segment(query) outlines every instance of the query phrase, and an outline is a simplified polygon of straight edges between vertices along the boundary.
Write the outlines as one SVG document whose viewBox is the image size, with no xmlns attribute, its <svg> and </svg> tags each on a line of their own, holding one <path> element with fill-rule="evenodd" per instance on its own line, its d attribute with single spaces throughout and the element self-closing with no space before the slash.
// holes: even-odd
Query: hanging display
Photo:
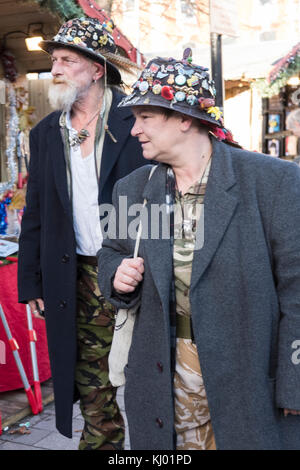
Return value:
<svg viewBox="0 0 300 470">
<path fill-rule="evenodd" d="M 7 84 L 8 92 L 9 114 L 7 134 L 7 146 L 6 155 L 8 171 L 10 176 L 9 180 L 5 182 L 0 182 L 0 199 L 3 194 L 12 189 L 14 185 L 17 178 L 18 171 L 17 166 L 15 159 L 16 145 L 17 140 L 19 119 L 17 114 L 16 107 L 16 96 L 14 88 L 11 84 Z"/>
</svg>

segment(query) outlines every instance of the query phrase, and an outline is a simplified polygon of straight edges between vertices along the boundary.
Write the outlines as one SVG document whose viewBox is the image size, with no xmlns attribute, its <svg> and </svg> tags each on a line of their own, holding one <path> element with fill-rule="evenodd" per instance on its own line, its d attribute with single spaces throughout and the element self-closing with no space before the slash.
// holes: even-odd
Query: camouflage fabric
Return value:
<svg viewBox="0 0 300 470">
<path fill-rule="evenodd" d="M 176 368 L 174 380 L 175 410 L 175 426 L 177 437 L 177 450 L 215 450 L 216 448 L 210 417 L 207 399 L 198 357 L 197 348 L 193 342 L 187 339 L 177 338 L 176 357 Z"/>
<path fill-rule="evenodd" d="M 203 207 L 205 191 L 211 164 L 210 160 L 203 176 L 202 180 L 194 185 L 182 196 L 176 190 L 174 214 L 174 266 L 175 284 L 176 306 L 176 314 L 181 315 L 190 316 L 189 290 L 191 278 L 193 256 L 196 237 L 197 223 L 200 217 Z"/>
<path fill-rule="evenodd" d="M 215 443 L 207 400 L 196 345 L 192 342 L 190 334 L 186 336 L 186 330 L 178 329 L 176 347 L 176 367 L 174 379 L 175 419 L 175 428 L 177 436 L 177 450 L 215 450 Z M 176 307 L 177 325 L 182 325 L 184 317 L 188 323 L 191 313 L 189 297 L 193 258 L 196 238 L 197 223 L 203 209 L 205 191 L 211 162 L 209 162 L 201 181 L 190 187 L 182 197 L 177 190 L 175 199 L 174 218 L 175 229 L 174 234 L 174 269 L 175 285 Z"/>
<path fill-rule="evenodd" d="M 99 290 L 97 282 L 97 266 L 79 263 L 78 268 L 77 299 L 78 304 L 77 323 L 78 358 L 77 362 L 75 380 L 80 396 L 80 407 L 85 423 L 78 450 L 121 450 L 124 445 L 124 423 L 116 402 L 116 389 L 110 384 L 108 374 L 108 356 L 112 340 L 114 325 L 114 307 L 104 299 Z"/>
</svg>

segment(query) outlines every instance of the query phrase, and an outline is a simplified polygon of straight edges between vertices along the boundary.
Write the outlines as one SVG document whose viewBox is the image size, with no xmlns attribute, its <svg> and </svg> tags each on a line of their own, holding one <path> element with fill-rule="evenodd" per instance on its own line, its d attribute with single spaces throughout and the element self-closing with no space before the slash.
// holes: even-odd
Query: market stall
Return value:
<svg viewBox="0 0 300 470">
<path fill-rule="evenodd" d="M 38 48 L 29 51 L 25 43 L 29 38 L 51 39 L 62 23 L 71 18 L 85 15 L 98 18 L 103 23 L 107 23 L 108 28 L 113 28 L 112 23 L 104 11 L 93 0 L 68 0 L 64 2 L 57 0 L 11 0 L 0 0 L 1 15 L 0 20 L 0 193 L 0 303 L 1 307 L 0 330 L 0 393 L 25 387 L 21 377 L 23 372 L 31 387 L 35 381 L 31 347 L 35 344 L 40 382 L 48 380 L 51 376 L 47 344 L 45 321 L 34 318 L 32 328 L 28 327 L 28 312 L 25 305 L 18 303 L 17 286 L 17 246 L 23 212 L 26 210 L 25 201 L 30 156 L 28 140 L 30 129 L 50 111 L 47 101 L 47 87 L 33 86 L 29 79 L 33 74 L 37 84 L 42 81 L 42 75 L 50 71 L 51 63 L 48 56 Z M 113 34 L 120 53 L 131 60 L 143 64 L 144 59 L 117 27 L 113 29 Z M 6 333 L 9 327 L 12 338 Z M 22 366 L 16 360 L 16 355 Z"/>
<path fill-rule="evenodd" d="M 263 97 L 263 151 L 273 156 L 291 160 L 297 160 L 300 152 L 299 138 L 293 134 L 291 130 L 287 129 L 287 119 L 290 113 L 295 110 L 300 108 L 300 42 L 291 49 L 287 55 L 281 58 L 276 62 L 262 88 Z"/>
</svg>

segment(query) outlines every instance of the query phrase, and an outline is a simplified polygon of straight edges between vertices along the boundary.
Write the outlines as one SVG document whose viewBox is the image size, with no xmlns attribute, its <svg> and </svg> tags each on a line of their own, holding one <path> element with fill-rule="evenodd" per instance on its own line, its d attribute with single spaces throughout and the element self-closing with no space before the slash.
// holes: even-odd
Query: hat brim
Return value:
<svg viewBox="0 0 300 470">
<path fill-rule="evenodd" d="M 112 85 L 120 85 L 122 81 L 121 75 L 119 71 L 116 66 L 110 63 L 105 57 L 98 53 L 89 50 L 79 45 L 67 44 L 63 42 L 47 40 L 39 42 L 39 45 L 44 52 L 50 54 L 53 49 L 64 48 L 73 50 L 89 58 L 94 61 L 99 63 L 104 66 L 106 62 L 108 83 Z"/>
<path fill-rule="evenodd" d="M 215 125 L 219 127 L 223 128 L 223 124 L 221 120 L 216 120 L 206 112 L 197 106 L 192 106 L 185 102 L 174 102 L 165 99 L 160 96 L 162 95 L 156 95 L 149 91 L 144 95 L 137 95 L 133 93 L 122 100 L 118 106 L 119 107 L 149 106 L 161 107 L 178 112 Z"/>
</svg>

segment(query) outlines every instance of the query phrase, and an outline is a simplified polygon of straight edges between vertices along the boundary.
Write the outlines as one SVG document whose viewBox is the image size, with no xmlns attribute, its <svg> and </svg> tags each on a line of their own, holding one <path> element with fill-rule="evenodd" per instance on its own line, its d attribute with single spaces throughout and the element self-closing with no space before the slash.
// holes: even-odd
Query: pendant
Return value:
<svg viewBox="0 0 300 470">
<path fill-rule="evenodd" d="M 86 138 L 90 136 L 89 132 L 85 129 L 81 129 L 78 134 L 78 139 L 80 143 L 80 144 L 86 140 Z"/>
<path fill-rule="evenodd" d="M 69 139 L 70 145 L 71 146 L 73 147 L 81 145 L 86 139 L 86 138 L 90 136 L 89 132 L 85 129 L 81 129 L 77 134 L 78 135 L 74 135 Z"/>
</svg>

